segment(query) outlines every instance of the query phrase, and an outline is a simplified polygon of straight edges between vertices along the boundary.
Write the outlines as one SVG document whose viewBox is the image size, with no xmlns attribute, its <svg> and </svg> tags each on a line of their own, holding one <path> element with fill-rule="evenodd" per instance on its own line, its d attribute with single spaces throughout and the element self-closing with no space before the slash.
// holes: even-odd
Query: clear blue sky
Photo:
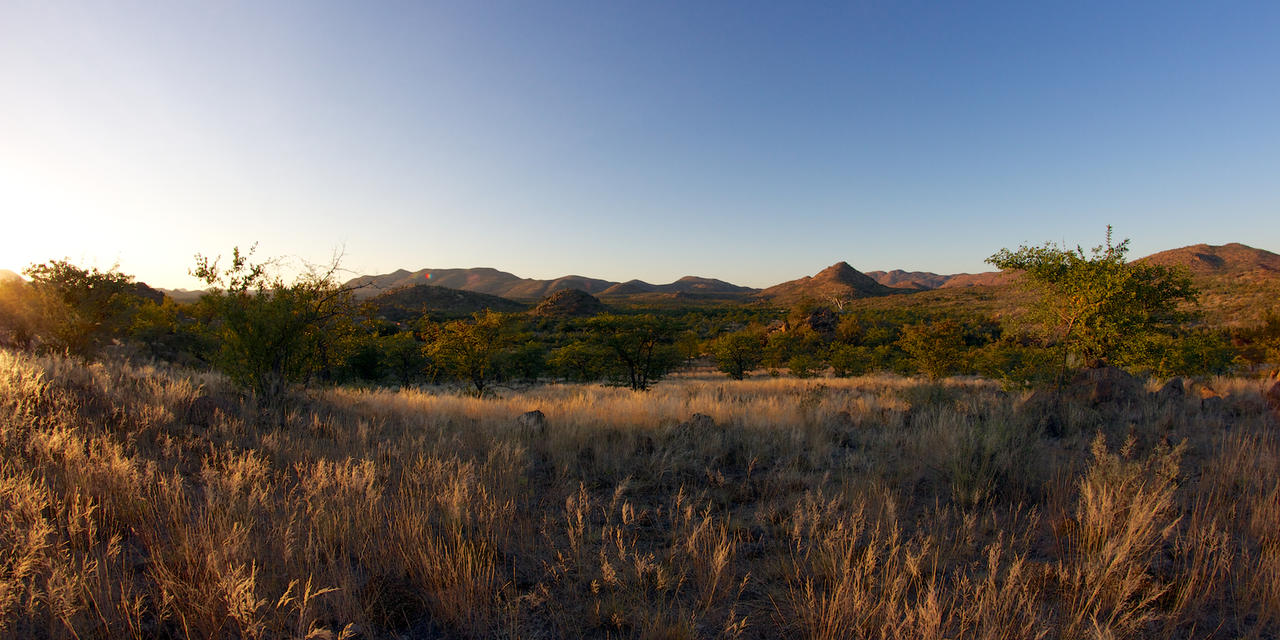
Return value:
<svg viewBox="0 0 1280 640">
<path fill-rule="evenodd" d="M 1108 222 L 1133 241 L 1134 256 L 1189 244 L 1237 241 L 1280 252 L 1280 3 L 895 2 L 801 3 L 594 2 L 63 2 L 9 0 L 0 5 L 0 218 L 0 269 L 66 256 L 83 264 L 121 268 L 161 287 L 194 286 L 186 274 L 193 253 L 217 254 L 258 241 L 261 253 L 323 261 L 339 246 L 354 271 L 491 266 L 532 278 L 573 274 L 664 283 L 691 273 L 760 287 L 815 272 L 841 259 L 862 270 L 898 268 L 950 272 L 988 270 L 982 259 L 1002 247 L 1049 241 L 1097 245 Z"/>
</svg>

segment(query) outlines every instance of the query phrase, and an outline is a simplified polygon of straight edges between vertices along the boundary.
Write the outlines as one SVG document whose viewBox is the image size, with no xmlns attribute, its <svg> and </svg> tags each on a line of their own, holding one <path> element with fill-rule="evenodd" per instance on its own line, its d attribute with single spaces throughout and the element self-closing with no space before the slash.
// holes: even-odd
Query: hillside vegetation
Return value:
<svg viewBox="0 0 1280 640">
<path fill-rule="evenodd" d="M 265 420 L 219 376 L 166 367 L 96 364 L 4 350 L 0 363 L 0 636 L 30 638 L 357 638 L 439 637 L 830 638 L 1266 638 L 1280 633 L 1280 424 L 1264 403 L 1262 381 L 1214 379 L 1215 396 L 1148 388 L 1045 405 L 1041 396 L 967 378 L 939 381 L 883 376 L 819 380 L 678 377 L 645 394 L 592 385 L 547 385 L 484 399 L 437 391 L 326 389 L 293 396 L 284 421 Z"/>
</svg>

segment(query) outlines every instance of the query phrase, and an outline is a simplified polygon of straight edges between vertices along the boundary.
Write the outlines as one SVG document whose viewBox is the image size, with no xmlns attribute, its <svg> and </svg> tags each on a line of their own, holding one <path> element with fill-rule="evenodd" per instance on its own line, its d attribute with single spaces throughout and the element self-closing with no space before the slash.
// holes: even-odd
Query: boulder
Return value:
<svg viewBox="0 0 1280 640">
<path fill-rule="evenodd" d="M 1277 381 L 1265 392 L 1264 397 L 1269 408 L 1279 416 L 1280 416 L 1280 381 Z"/>
<path fill-rule="evenodd" d="M 1023 415 L 1028 416 L 1045 435 L 1052 438 L 1059 438 L 1064 435 L 1066 422 L 1063 415 L 1063 403 L 1062 398 L 1057 392 L 1047 389 L 1040 389 L 1033 392 L 1020 406 L 1019 410 Z"/>
<path fill-rule="evenodd" d="M 1154 395 L 1157 401 L 1164 403 L 1180 401 L 1185 398 L 1186 394 L 1185 387 L 1181 378 L 1172 378 L 1165 383 Z"/>
<path fill-rule="evenodd" d="M 1145 394 L 1143 384 L 1135 377 L 1116 367 L 1100 367 L 1082 370 L 1070 383 L 1070 393 L 1073 397 L 1086 401 L 1095 406 L 1130 401 Z"/>
<path fill-rule="evenodd" d="M 540 436 L 545 435 L 547 428 L 547 422 L 545 414 L 539 410 L 535 409 L 524 413 L 516 418 L 516 423 L 521 432 L 530 436 Z"/>
<path fill-rule="evenodd" d="M 682 428 L 692 430 L 700 430 L 711 429 L 716 426 L 715 420 L 709 415 L 701 413 L 693 413 L 689 420 L 679 425 Z"/>
<path fill-rule="evenodd" d="M 1211 387 L 1205 384 L 1197 385 L 1197 394 L 1201 401 L 1201 408 L 1207 410 L 1219 410 L 1224 406 L 1225 402 L 1224 397 Z"/>
<path fill-rule="evenodd" d="M 828 335 L 834 334 L 838 327 L 840 318 L 831 308 L 819 307 L 811 312 L 805 320 L 806 324 L 814 331 L 821 334 Z"/>
</svg>

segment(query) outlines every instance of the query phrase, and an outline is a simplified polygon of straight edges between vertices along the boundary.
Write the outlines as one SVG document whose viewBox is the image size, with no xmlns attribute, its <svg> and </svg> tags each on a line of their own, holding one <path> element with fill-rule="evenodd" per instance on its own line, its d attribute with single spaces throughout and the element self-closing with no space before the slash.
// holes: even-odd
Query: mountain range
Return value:
<svg viewBox="0 0 1280 640">
<path fill-rule="evenodd" d="M 617 282 L 574 275 L 548 280 L 528 279 L 491 268 L 471 268 L 467 269 L 423 269 L 411 272 L 403 269 L 388 274 L 360 276 L 347 282 L 347 286 L 356 288 L 357 298 L 371 298 L 386 292 L 419 285 L 437 286 L 498 296 L 513 300 L 536 301 L 562 290 L 576 289 L 593 295 L 610 296 L 656 293 L 677 294 L 747 294 L 756 290 L 709 278 L 687 276 L 669 284 L 654 285 L 640 280 Z"/>
<path fill-rule="evenodd" d="M 525 303 L 534 303 L 560 291 L 579 290 L 606 300 L 634 301 L 685 300 L 759 300 L 779 304 L 790 304 L 801 299 L 858 299 L 913 292 L 997 286 L 1011 283 L 1017 275 L 1000 272 L 949 274 L 903 270 L 859 272 L 843 260 L 812 275 L 760 289 L 741 286 L 713 278 L 687 276 L 667 284 L 652 284 L 638 279 L 620 282 L 574 275 L 551 279 L 531 279 L 491 268 L 397 270 L 386 274 L 360 276 L 347 282 L 363 300 L 424 285 L 489 295 Z M 1238 243 L 1222 245 L 1199 244 L 1155 253 L 1139 260 L 1151 264 L 1186 267 L 1198 284 L 1210 294 L 1239 298 L 1242 305 L 1256 303 L 1280 281 L 1280 255 Z M 392 297 L 397 307 L 404 303 L 414 307 L 430 299 L 443 298 L 423 292 L 413 294 L 401 293 Z M 164 290 L 178 302 L 197 299 L 200 291 Z M 481 298 L 467 303 L 481 303 Z"/>
</svg>

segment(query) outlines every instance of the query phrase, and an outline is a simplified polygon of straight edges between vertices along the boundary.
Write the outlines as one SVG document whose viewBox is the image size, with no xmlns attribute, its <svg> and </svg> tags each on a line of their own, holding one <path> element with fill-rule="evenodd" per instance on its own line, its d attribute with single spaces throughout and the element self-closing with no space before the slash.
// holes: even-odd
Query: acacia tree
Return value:
<svg viewBox="0 0 1280 640">
<path fill-rule="evenodd" d="M 764 359 L 764 346 L 765 342 L 763 332 L 757 329 L 747 328 L 721 335 L 712 342 L 711 350 L 719 371 L 728 374 L 733 380 L 742 380 L 748 372 L 758 367 Z"/>
<path fill-rule="evenodd" d="M 903 328 L 901 337 L 896 343 L 911 359 L 916 368 L 931 379 L 939 379 L 959 372 L 964 364 L 965 343 L 960 324 L 955 320 L 949 318 L 934 322 L 923 322 L 909 325 Z"/>
<path fill-rule="evenodd" d="M 114 267 L 106 272 L 79 267 L 65 260 L 55 260 L 29 267 L 23 272 L 31 279 L 29 300 L 35 307 L 35 333 L 44 348 L 85 356 L 91 356 L 113 339 L 124 336 L 130 324 L 133 313 L 142 302 L 131 276 L 121 273 Z"/>
<path fill-rule="evenodd" d="M 328 367 L 338 355 L 346 336 L 354 330 L 355 307 L 352 290 L 337 283 L 338 258 L 324 268 L 310 267 L 290 284 L 269 272 L 274 262 L 250 263 L 253 248 L 242 254 L 238 247 L 233 249 L 230 267 L 221 267 L 217 258 L 211 260 L 197 253 L 193 274 L 213 287 L 200 301 L 207 319 L 206 330 L 217 346 L 211 356 L 213 363 L 235 383 L 253 392 L 261 407 L 271 410 L 279 409 L 288 383 L 305 383 Z"/>
<path fill-rule="evenodd" d="M 426 325 L 423 332 L 426 343 L 424 351 L 434 365 L 438 366 L 453 376 L 470 382 L 477 395 L 483 395 L 488 386 L 502 371 L 503 359 L 512 341 L 507 329 L 508 317 L 504 314 L 487 309 L 473 314 L 472 320 L 456 320 L 440 325 Z"/>
<path fill-rule="evenodd" d="M 623 384 L 636 391 L 644 391 L 676 367 L 683 359 L 673 344 L 675 335 L 674 327 L 670 321 L 650 314 L 634 315 L 601 314 L 588 321 L 589 339 L 612 355 L 606 360 L 608 374 L 615 382 Z"/>
<path fill-rule="evenodd" d="M 1040 294 L 1035 316 L 1049 336 L 1063 351 L 1057 382 L 1060 386 L 1066 370 L 1068 355 L 1075 352 L 1088 367 L 1125 363 L 1140 354 L 1146 339 L 1163 329 L 1172 328 L 1180 319 L 1178 303 L 1194 301 L 1197 293 L 1185 271 L 1156 265 L 1126 262 L 1129 240 L 1112 244 L 1112 228 L 1108 225 L 1105 244 L 1092 249 L 1088 255 L 1080 246 L 1073 250 L 1049 244 L 1037 247 L 1022 246 L 1016 251 L 1003 249 L 986 260 L 1002 270 L 1022 271 L 1025 282 Z"/>
</svg>

